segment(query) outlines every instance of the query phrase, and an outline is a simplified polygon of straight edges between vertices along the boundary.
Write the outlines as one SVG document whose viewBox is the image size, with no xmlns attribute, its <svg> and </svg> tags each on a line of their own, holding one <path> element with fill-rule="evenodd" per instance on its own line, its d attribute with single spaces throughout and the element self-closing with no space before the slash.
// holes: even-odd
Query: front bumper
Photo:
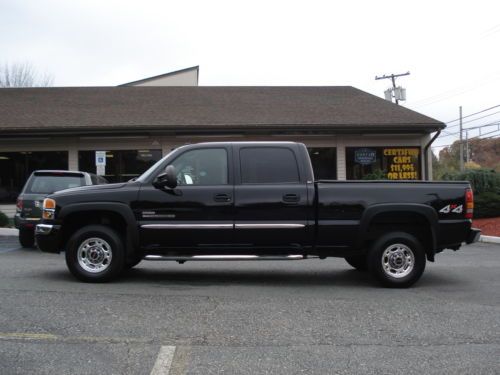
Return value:
<svg viewBox="0 0 500 375">
<path fill-rule="evenodd" d="M 468 235 L 466 239 L 466 243 L 469 244 L 474 243 L 479 241 L 481 233 L 481 230 L 475 228 L 471 228 Z"/>
<path fill-rule="evenodd" d="M 34 231 L 36 225 L 42 220 L 39 218 L 27 218 L 21 217 L 17 212 L 14 218 L 14 224 L 16 228 L 21 229 L 29 229 Z"/>
<path fill-rule="evenodd" d="M 45 224 L 38 224 L 36 227 L 35 234 L 38 247 L 44 252 L 53 253 L 58 253 L 62 250 L 60 249 L 61 231 L 61 225 Z"/>
</svg>

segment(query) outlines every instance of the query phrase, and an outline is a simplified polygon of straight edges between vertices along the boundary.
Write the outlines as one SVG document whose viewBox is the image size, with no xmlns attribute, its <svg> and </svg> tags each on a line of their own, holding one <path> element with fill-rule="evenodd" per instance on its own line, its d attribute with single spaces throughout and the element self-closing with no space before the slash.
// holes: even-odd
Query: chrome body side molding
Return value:
<svg viewBox="0 0 500 375">
<path fill-rule="evenodd" d="M 310 258 L 317 258 L 315 257 L 308 257 L 304 255 L 296 254 L 291 255 L 275 256 L 246 255 L 205 255 L 183 256 L 174 256 L 152 255 L 147 255 L 143 258 L 146 260 L 161 261 L 196 261 L 194 260 L 203 261 L 218 261 L 225 260 L 223 261 L 232 260 L 240 261 L 245 260 L 300 260 Z"/>
<path fill-rule="evenodd" d="M 287 229 L 302 228 L 306 226 L 304 224 L 288 223 L 290 224 L 284 223 L 239 223 L 235 224 L 235 229 Z"/>
<path fill-rule="evenodd" d="M 302 228 L 306 226 L 303 224 L 289 223 L 291 224 L 281 223 L 238 223 L 236 224 L 215 224 L 145 224 L 141 225 L 141 228 L 150 229 L 233 229 L 233 227 L 237 229 L 287 229 Z"/>
<path fill-rule="evenodd" d="M 143 224 L 140 228 L 151 229 L 233 229 L 233 224 Z"/>
</svg>

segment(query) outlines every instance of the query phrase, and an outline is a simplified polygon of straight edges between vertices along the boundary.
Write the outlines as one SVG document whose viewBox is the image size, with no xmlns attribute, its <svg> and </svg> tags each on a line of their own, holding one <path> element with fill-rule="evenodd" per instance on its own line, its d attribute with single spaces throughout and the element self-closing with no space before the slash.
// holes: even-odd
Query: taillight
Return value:
<svg viewBox="0 0 500 375">
<path fill-rule="evenodd" d="M 16 202 L 16 210 L 17 212 L 21 212 L 23 208 L 23 200 L 18 198 Z"/>
<path fill-rule="evenodd" d="M 470 219 L 474 218 L 473 217 L 473 210 L 474 206 L 473 191 L 469 188 L 468 187 L 465 191 L 465 218 Z"/>
</svg>

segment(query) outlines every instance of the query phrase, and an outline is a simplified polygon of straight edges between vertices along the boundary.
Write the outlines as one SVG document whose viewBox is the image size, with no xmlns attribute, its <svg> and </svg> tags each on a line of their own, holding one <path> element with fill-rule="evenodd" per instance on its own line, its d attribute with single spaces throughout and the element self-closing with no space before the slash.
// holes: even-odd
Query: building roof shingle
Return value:
<svg viewBox="0 0 500 375">
<path fill-rule="evenodd" d="M 214 130 L 219 129 L 302 129 L 340 131 L 371 129 L 375 131 L 392 130 L 419 132 L 430 132 L 445 127 L 444 123 L 349 86 L 319 87 L 205 87 L 70 87 L 48 88 L 16 88 L 0 89 L 0 134 L 53 132 L 130 131 L 172 131 L 196 129 Z"/>
</svg>

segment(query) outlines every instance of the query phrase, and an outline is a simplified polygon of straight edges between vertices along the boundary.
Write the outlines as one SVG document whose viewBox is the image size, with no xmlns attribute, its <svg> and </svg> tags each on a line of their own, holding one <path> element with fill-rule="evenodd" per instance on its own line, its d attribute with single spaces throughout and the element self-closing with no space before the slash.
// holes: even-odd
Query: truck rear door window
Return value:
<svg viewBox="0 0 500 375">
<path fill-rule="evenodd" d="M 257 147 L 253 148 L 242 148 L 240 152 L 241 180 L 243 184 L 289 183 L 297 183 L 300 181 L 297 161 L 294 154 L 289 148 L 267 147 Z"/>
</svg>

